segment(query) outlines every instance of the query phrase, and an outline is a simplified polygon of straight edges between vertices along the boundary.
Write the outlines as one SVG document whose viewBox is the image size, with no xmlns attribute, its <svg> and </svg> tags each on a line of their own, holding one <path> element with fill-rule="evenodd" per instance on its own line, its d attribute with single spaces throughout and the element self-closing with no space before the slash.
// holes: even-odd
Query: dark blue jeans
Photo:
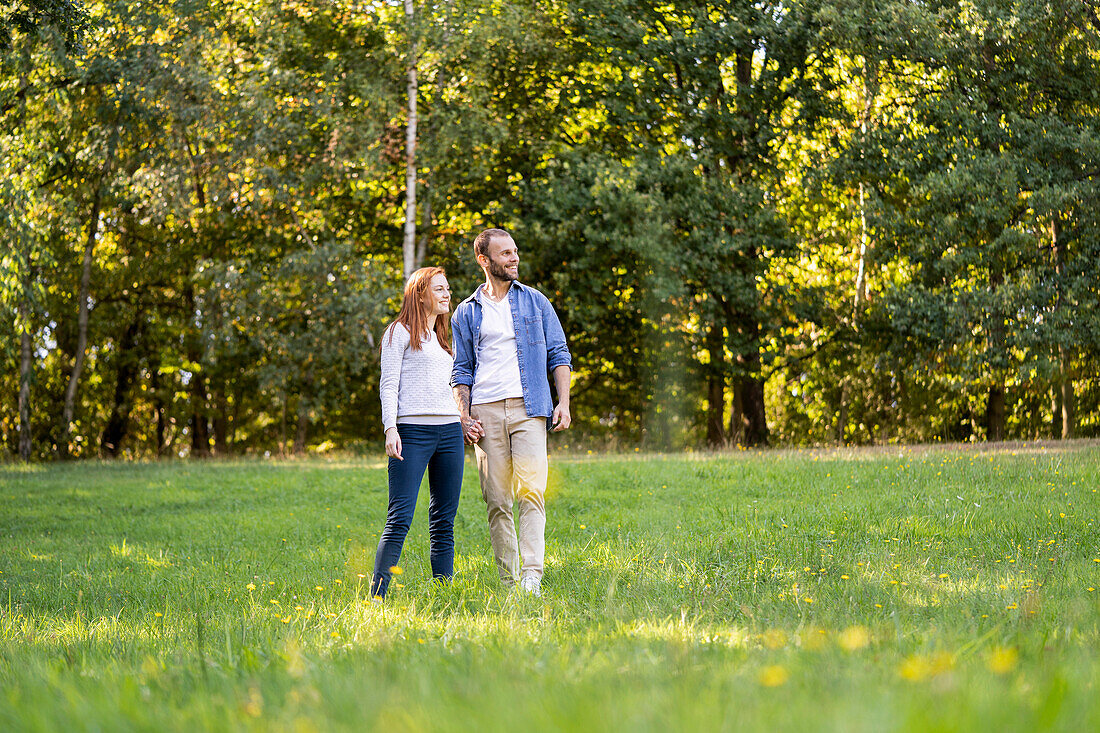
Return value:
<svg viewBox="0 0 1100 733">
<path fill-rule="evenodd" d="M 401 439 L 403 461 L 391 457 L 388 464 L 389 500 L 387 519 L 377 550 L 371 591 L 373 596 L 385 597 L 392 576 L 390 568 L 398 564 L 403 544 L 412 521 L 420 486 L 426 468 L 428 473 L 430 496 L 428 514 L 430 560 L 433 577 L 447 579 L 453 575 L 454 540 L 453 536 L 454 520 L 458 506 L 463 475 L 465 453 L 463 436 L 460 424 L 456 422 L 444 425 L 399 424 L 397 428 Z"/>
</svg>

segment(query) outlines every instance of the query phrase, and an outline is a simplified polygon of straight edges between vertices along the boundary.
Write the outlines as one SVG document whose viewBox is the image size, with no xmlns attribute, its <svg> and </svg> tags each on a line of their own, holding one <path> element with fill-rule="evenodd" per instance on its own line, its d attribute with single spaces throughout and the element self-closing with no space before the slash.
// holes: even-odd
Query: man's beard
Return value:
<svg viewBox="0 0 1100 733">
<path fill-rule="evenodd" d="M 501 265 L 494 260 L 490 259 L 489 274 L 498 279 L 504 281 L 515 281 L 518 277 L 510 273 Z"/>
</svg>

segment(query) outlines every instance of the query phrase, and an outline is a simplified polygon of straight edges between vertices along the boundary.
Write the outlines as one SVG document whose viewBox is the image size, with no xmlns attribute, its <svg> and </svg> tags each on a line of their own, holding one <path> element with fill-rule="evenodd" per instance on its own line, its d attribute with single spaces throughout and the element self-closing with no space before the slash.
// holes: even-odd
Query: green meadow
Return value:
<svg viewBox="0 0 1100 733">
<path fill-rule="evenodd" d="M 547 570 L 541 600 L 503 592 L 493 567 L 476 473 L 469 461 L 456 529 L 456 577 L 450 585 L 430 581 L 424 490 L 391 595 L 384 604 L 371 603 L 366 590 L 386 506 L 386 471 L 381 459 L 65 464 L 0 467 L 0 730 L 831 730 L 846 731 L 1099 730 L 1100 721 L 1100 444 L 1039 445 L 677 455 L 554 456 L 548 501 Z"/>
</svg>

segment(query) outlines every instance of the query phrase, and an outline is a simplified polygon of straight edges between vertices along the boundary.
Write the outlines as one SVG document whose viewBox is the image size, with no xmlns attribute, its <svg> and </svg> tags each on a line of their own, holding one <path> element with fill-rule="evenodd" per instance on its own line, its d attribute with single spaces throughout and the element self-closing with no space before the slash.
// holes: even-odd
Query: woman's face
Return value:
<svg viewBox="0 0 1100 733">
<path fill-rule="evenodd" d="M 450 291 L 449 284 L 445 275 L 439 274 L 431 279 L 427 297 L 430 315 L 442 315 L 449 313 L 450 295 Z"/>
</svg>

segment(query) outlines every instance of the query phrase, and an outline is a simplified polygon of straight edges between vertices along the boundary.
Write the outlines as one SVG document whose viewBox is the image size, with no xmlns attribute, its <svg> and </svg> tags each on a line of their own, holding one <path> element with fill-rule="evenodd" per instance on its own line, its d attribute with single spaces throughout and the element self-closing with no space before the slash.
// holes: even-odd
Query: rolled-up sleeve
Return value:
<svg viewBox="0 0 1100 733">
<path fill-rule="evenodd" d="M 467 303 L 460 305 L 453 314 L 451 322 L 452 327 L 454 354 L 454 363 L 450 382 L 452 387 L 461 385 L 472 386 L 475 365 L 473 337 L 469 310 L 472 306 Z"/>
<path fill-rule="evenodd" d="M 556 312 L 548 299 L 542 298 L 541 304 L 543 323 L 546 341 L 548 370 L 551 372 L 559 366 L 567 366 L 572 372 L 571 356 L 565 335 Z"/>
</svg>

